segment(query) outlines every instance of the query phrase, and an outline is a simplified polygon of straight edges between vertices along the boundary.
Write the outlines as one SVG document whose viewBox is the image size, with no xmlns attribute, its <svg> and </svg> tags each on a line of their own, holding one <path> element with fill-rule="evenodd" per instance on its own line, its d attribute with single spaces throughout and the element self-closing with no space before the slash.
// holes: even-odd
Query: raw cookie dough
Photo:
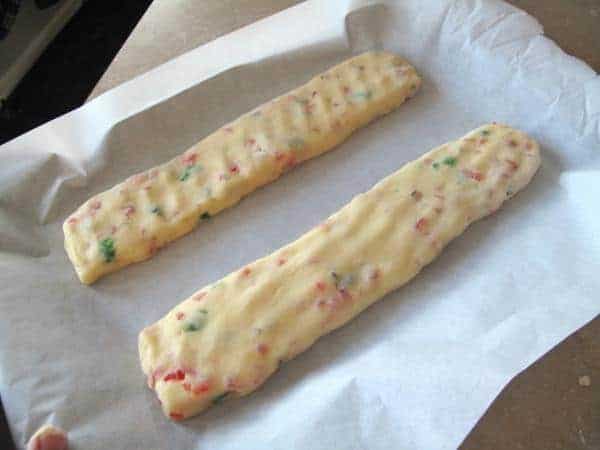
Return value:
<svg viewBox="0 0 600 450">
<path fill-rule="evenodd" d="M 496 211 L 505 201 L 527 185 L 540 165 L 539 145 L 521 132 L 502 125 L 490 124 L 473 131 L 461 139 L 438 147 L 381 181 L 369 191 L 357 196 L 345 207 L 296 241 L 268 256 L 246 266 L 215 283 L 200 290 L 176 307 L 159 321 L 143 330 L 139 337 L 139 350 L 142 368 L 148 379 L 149 386 L 155 390 L 166 414 L 176 421 L 187 418 L 228 397 L 245 395 L 255 390 L 285 361 L 305 350 L 320 337 L 345 323 L 385 294 L 403 285 L 434 259 L 451 240 L 461 234 L 469 224 Z"/>
<path fill-rule="evenodd" d="M 66 432 L 59 428 L 49 425 L 44 425 L 32 436 L 27 445 L 27 450 L 68 450 L 68 441 Z"/>
<path fill-rule="evenodd" d="M 150 258 L 159 248 L 189 232 L 200 222 L 234 204 L 254 190 L 276 179 L 284 172 L 299 163 L 328 151 L 343 141 L 354 131 L 395 108 L 414 94 L 420 85 L 420 79 L 414 68 L 398 56 L 383 52 L 368 52 L 348 60 L 313 79 L 305 85 L 258 108 L 215 132 L 178 157 L 163 165 L 136 175 L 107 191 L 92 197 L 68 218 L 63 225 L 66 251 L 81 281 L 88 284 L 107 274 L 130 264 Z"/>
</svg>

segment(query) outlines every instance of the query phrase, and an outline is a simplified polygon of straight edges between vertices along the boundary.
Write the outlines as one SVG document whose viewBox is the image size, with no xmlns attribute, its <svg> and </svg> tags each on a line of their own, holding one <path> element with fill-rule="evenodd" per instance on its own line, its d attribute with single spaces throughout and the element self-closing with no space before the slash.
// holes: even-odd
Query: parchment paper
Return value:
<svg viewBox="0 0 600 450">
<path fill-rule="evenodd" d="M 17 444 L 21 446 L 37 427 L 48 421 L 67 429 L 75 449 L 434 449 L 456 448 L 508 380 L 600 312 L 600 244 L 598 208 L 600 195 L 600 79 L 587 65 L 565 54 L 543 35 L 537 20 L 502 2 L 490 0 L 356 2 L 339 0 L 307 2 L 203 46 L 109 92 L 77 110 L 0 147 L 0 391 Z M 225 403 L 192 420 L 177 425 L 165 419 L 138 366 L 137 333 L 197 289 L 295 239 L 383 177 L 424 152 L 492 119 L 519 127 L 542 142 L 543 166 L 530 187 L 495 215 L 473 226 L 410 284 L 392 294 L 288 364 L 252 396 Z M 90 287 L 79 284 L 63 250 L 61 223 L 83 200 L 132 174 L 167 160 L 229 120 L 303 82 L 330 65 L 368 48 L 384 48 L 408 57 L 426 80 L 415 99 L 358 133 L 338 149 L 300 167 L 160 252 L 154 259 L 111 275 Z"/>
</svg>

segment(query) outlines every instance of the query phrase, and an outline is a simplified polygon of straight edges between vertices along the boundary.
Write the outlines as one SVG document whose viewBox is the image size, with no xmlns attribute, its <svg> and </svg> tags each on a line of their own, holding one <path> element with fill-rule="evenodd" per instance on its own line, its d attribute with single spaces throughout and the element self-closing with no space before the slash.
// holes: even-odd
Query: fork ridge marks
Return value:
<svg viewBox="0 0 600 450">
<path fill-rule="evenodd" d="M 360 127 L 397 107 L 416 92 L 421 82 L 414 68 L 400 57 L 386 52 L 367 52 L 346 61 L 317 76 L 306 84 L 259 107 L 221 128 L 166 164 L 137 174 L 108 190 L 92 197 L 67 218 L 63 226 L 66 251 L 81 281 L 88 284 L 107 274 L 133 263 L 148 259 L 160 248 L 192 230 L 202 221 L 232 205 L 256 189 L 278 178 L 281 174 L 302 162 L 334 148 Z"/>
</svg>

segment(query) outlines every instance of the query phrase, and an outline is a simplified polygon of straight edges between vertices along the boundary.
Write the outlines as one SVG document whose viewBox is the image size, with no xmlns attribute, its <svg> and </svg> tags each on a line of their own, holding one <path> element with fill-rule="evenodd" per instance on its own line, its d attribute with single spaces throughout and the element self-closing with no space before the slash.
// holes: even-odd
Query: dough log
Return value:
<svg viewBox="0 0 600 450">
<path fill-rule="evenodd" d="M 330 150 L 347 138 L 353 131 L 397 107 L 416 92 L 420 84 L 420 79 L 413 67 L 399 57 L 385 52 L 369 52 L 350 59 L 320 75 L 301 87 L 258 108 L 215 132 L 178 157 L 163 165 L 136 175 L 109 190 L 92 197 L 68 218 L 63 225 L 66 251 L 81 281 L 88 284 L 107 274 L 130 264 L 150 258 L 159 248 L 189 232 L 202 221 L 232 205 L 256 189 L 276 179 L 284 172 L 299 163 Z"/>
<path fill-rule="evenodd" d="M 540 165 L 539 145 L 521 132 L 502 125 L 490 124 L 473 131 L 461 139 L 438 147 L 381 181 L 369 191 L 356 197 L 342 209 L 296 241 L 200 290 L 177 306 L 159 321 L 143 330 L 139 337 L 139 353 L 143 370 L 161 402 L 165 414 L 176 420 L 187 418 L 226 398 L 248 394 L 258 388 L 280 365 L 308 348 L 320 337 L 341 326 L 384 295 L 406 283 L 435 258 L 450 241 L 459 235 L 473 222 L 496 211 L 507 200 L 527 185 Z"/>
</svg>

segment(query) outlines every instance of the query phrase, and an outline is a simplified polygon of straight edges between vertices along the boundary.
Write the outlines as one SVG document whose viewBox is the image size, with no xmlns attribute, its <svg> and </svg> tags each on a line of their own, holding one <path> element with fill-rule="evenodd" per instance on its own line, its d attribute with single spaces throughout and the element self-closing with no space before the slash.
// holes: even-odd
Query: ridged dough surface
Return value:
<svg viewBox="0 0 600 450">
<path fill-rule="evenodd" d="M 540 165 L 539 145 L 521 132 L 502 125 L 489 124 L 475 130 L 459 140 L 438 147 L 384 179 L 367 192 L 359 195 L 338 212 L 294 242 L 200 290 L 177 306 L 162 319 L 142 331 L 139 337 L 139 351 L 143 370 L 161 402 L 164 413 L 177 421 L 192 416 L 230 396 L 246 395 L 262 384 L 280 365 L 308 348 L 320 337 L 345 323 L 381 297 L 406 283 L 435 258 L 450 241 L 459 235 L 473 222 L 496 211 L 504 202 L 526 186 Z"/>
<path fill-rule="evenodd" d="M 66 220 L 63 226 L 66 251 L 81 281 L 88 284 L 107 274 L 130 264 L 150 258 L 158 249 L 192 230 L 203 220 L 238 202 L 242 198 L 258 188 L 276 179 L 284 172 L 299 163 L 330 150 L 343 141 L 355 130 L 397 107 L 416 92 L 420 84 L 420 79 L 413 67 L 396 55 L 383 52 L 368 52 L 350 59 L 316 77 L 306 84 L 258 108 L 216 131 L 178 157 L 163 165 L 131 177 L 122 183 L 89 199 Z"/>
</svg>

